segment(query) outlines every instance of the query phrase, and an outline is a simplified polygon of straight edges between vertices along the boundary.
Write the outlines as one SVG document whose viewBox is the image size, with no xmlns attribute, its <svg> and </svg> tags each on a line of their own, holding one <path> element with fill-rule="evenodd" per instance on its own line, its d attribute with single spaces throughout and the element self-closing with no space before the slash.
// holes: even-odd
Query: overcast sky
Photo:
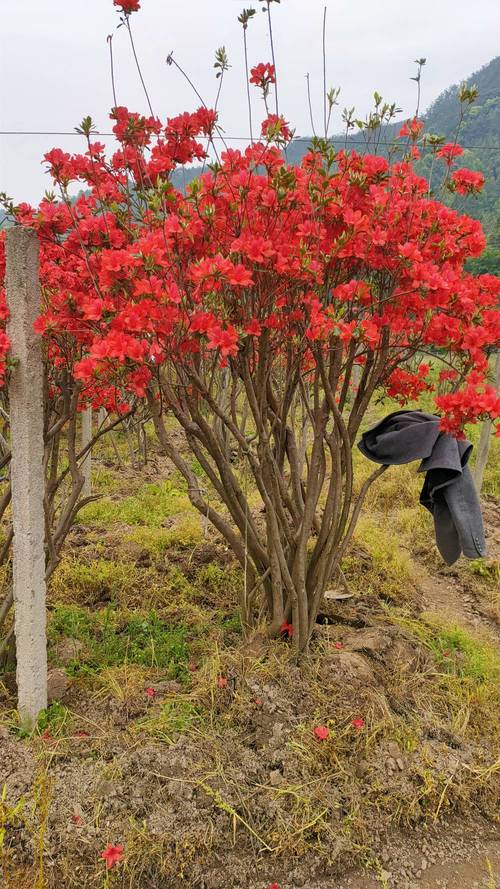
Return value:
<svg viewBox="0 0 500 889">
<path fill-rule="evenodd" d="M 360 116 L 368 111 L 374 89 L 403 108 L 404 118 L 415 108 L 414 58 L 427 57 L 422 83 L 424 108 L 446 87 L 467 77 L 499 52 L 500 0 L 421 0 L 327 0 L 327 57 L 328 85 L 341 86 L 340 107 L 355 105 Z M 0 130 L 70 131 L 89 113 L 99 129 L 109 131 L 108 110 L 112 104 L 107 35 L 114 31 L 120 18 L 111 0 L 0 0 Z M 271 60 L 266 19 L 260 3 L 249 0 L 142 0 L 142 9 L 130 17 L 137 47 L 155 113 L 162 118 L 198 107 L 199 103 L 179 72 L 165 64 L 166 55 L 173 50 L 177 60 L 190 75 L 208 105 L 213 104 L 217 86 L 213 66 L 215 48 L 225 45 L 232 66 L 225 78 L 221 103 L 221 121 L 228 135 L 245 136 L 248 131 L 241 28 L 236 19 L 243 7 L 254 6 L 258 11 L 248 30 L 250 64 Z M 282 0 L 272 5 L 279 84 L 280 109 L 299 135 L 310 134 L 305 75 L 309 71 L 318 129 L 320 124 L 322 85 L 321 35 L 324 0 Z M 51 184 L 40 162 L 45 151 L 55 146 L 77 152 L 80 137 L 0 135 L 0 188 L 17 201 L 37 201 Z M 114 36 L 117 102 L 144 113 L 147 108 L 124 27 Z M 254 86 L 254 118 L 262 120 L 262 103 Z M 332 130 L 341 131 L 340 110 L 336 109 Z"/>
</svg>

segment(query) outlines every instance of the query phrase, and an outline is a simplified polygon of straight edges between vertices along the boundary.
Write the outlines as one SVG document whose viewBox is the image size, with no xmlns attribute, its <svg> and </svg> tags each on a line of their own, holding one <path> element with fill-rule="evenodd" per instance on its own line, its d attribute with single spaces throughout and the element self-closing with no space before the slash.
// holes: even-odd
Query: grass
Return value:
<svg viewBox="0 0 500 889">
<path fill-rule="evenodd" d="M 137 722 L 134 726 L 134 732 L 144 733 L 156 740 L 168 744 L 172 744 L 178 739 L 179 735 L 184 735 L 190 732 L 202 718 L 200 711 L 193 702 L 181 699 L 168 701 L 153 713 Z"/>
<path fill-rule="evenodd" d="M 500 562 L 486 559 L 478 559 L 467 563 L 463 571 L 466 581 L 472 588 L 475 597 L 481 609 L 486 616 L 500 624 Z"/>
<path fill-rule="evenodd" d="M 428 643 L 437 661 L 446 669 L 463 678 L 473 680 L 479 683 L 500 683 L 500 661 L 497 653 L 491 644 L 473 635 L 457 624 L 447 624 L 437 615 L 427 615 L 425 619 L 425 624 L 430 630 L 428 637 Z"/>
<path fill-rule="evenodd" d="M 391 681 L 393 695 L 399 700 L 404 693 L 413 706 L 412 722 L 424 719 L 430 731 L 456 740 L 468 738 L 489 748 L 493 754 L 500 749 L 500 726 L 497 715 L 500 708 L 500 661 L 497 648 L 489 640 L 471 632 L 456 624 L 447 622 L 438 614 L 424 614 L 418 620 L 397 609 L 386 608 L 387 618 L 401 628 L 414 643 L 420 644 L 430 657 L 413 679 L 405 679 L 399 689 L 400 676 Z"/>
<path fill-rule="evenodd" d="M 99 526 L 107 526 L 115 524 L 135 525 L 158 528 L 163 526 L 166 519 L 177 514 L 191 510 L 185 487 L 177 480 L 167 479 L 158 484 L 146 484 L 141 486 L 135 495 L 115 500 L 107 496 L 85 506 L 79 513 L 79 522 Z"/>
<path fill-rule="evenodd" d="M 397 534 L 385 534 L 383 529 L 387 525 L 382 517 L 369 514 L 362 516 L 358 524 L 354 539 L 354 546 L 344 559 L 342 565 L 344 573 L 352 590 L 364 595 L 371 594 L 382 597 L 388 601 L 400 603 L 410 600 L 414 595 L 415 588 L 418 583 L 419 570 L 402 544 L 401 539 Z M 360 555 L 359 548 L 363 551 Z"/>
<path fill-rule="evenodd" d="M 68 637 L 76 639 L 83 644 L 82 654 L 68 663 L 67 672 L 74 676 L 93 675 L 105 668 L 127 664 L 134 664 L 164 670 L 171 679 L 184 676 L 189 655 L 184 628 L 165 625 L 153 611 L 147 614 L 118 614 L 111 608 L 93 612 L 74 606 L 59 606 L 50 615 L 48 630 L 49 644 L 54 657 L 57 652 L 57 643 Z"/>
<path fill-rule="evenodd" d="M 50 592 L 52 600 L 59 604 L 77 602 L 83 605 L 93 605 L 97 603 L 111 601 L 116 604 L 130 596 L 131 590 L 144 589 L 148 583 L 153 583 L 153 572 L 145 572 L 136 568 L 129 562 L 98 558 L 86 563 L 75 557 L 70 556 L 63 559 L 52 579 Z"/>
<path fill-rule="evenodd" d="M 168 529 L 154 525 L 140 525 L 130 530 L 126 536 L 126 540 L 140 546 L 154 558 L 158 558 L 165 555 L 170 548 L 175 547 L 186 549 L 192 548 L 203 541 L 203 531 L 200 517 L 196 514 L 189 513 L 178 518 L 174 525 Z"/>
<path fill-rule="evenodd" d="M 476 680 L 480 682 L 487 681 L 494 683 L 500 678 L 500 660 L 496 649 L 490 641 L 473 634 L 457 624 L 447 622 L 439 614 L 423 613 L 417 620 L 400 609 L 385 608 L 388 619 L 404 629 L 417 641 L 424 645 L 433 655 L 439 665 L 454 672 L 459 676 Z"/>
</svg>

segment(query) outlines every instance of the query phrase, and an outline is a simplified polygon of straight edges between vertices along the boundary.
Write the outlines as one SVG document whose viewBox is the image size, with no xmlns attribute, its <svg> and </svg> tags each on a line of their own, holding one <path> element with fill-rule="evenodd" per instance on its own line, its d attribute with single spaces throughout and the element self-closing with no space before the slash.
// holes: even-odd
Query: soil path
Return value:
<svg viewBox="0 0 500 889">
<path fill-rule="evenodd" d="M 465 590 L 458 579 L 451 575 L 429 574 L 421 580 L 420 587 L 424 597 L 423 606 L 425 610 L 439 613 L 453 621 L 473 631 L 482 631 L 498 642 L 500 638 L 500 633 L 498 625 L 486 615 L 478 610 L 478 604 L 474 596 Z"/>
<path fill-rule="evenodd" d="M 500 625 L 481 609 L 481 605 L 463 580 L 461 573 L 453 568 L 444 567 L 442 571 L 425 575 L 420 584 L 424 599 L 423 605 L 426 610 L 439 612 L 468 629 L 485 632 L 496 644 L 500 643 Z M 500 504 L 493 498 L 487 498 L 482 503 L 482 508 L 487 545 L 488 558 L 495 561 L 500 560 Z"/>
<path fill-rule="evenodd" d="M 381 850 L 382 865 L 373 876 L 354 874 L 335 884 L 329 883 L 319 884 L 317 889 L 351 889 L 379 889 L 383 887 L 390 889 L 497 889 L 500 885 L 500 830 L 490 824 L 479 821 L 469 823 L 466 828 L 459 823 L 446 827 L 439 826 L 407 838 L 399 836 Z"/>
</svg>

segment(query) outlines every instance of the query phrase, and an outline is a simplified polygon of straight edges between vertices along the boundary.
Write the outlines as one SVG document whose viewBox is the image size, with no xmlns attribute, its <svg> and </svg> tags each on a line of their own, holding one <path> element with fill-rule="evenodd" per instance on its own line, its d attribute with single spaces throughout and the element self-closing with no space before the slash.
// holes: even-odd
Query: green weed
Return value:
<svg viewBox="0 0 500 889">
<path fill-rule="evenodd" d="M 489 561 L 485 559 L 475 559 L 468 562 L 469 571 L 488 582 L 490 582 L 495 585 L 500 584 L 500 562 L 494 561 Z"/>
<path fill-rule="evenodd" d="M 407 551 L 401 545 L 396 535 L 385 533 L 382 520 L 364 515 L 359 521 L 354 540 L 360 545 L 368 557 L 363 563 L 360 571 L 360 560 L 355 548 L 343 561 L 342 566 L 347 579 L 354 591 L 358 590 L 364 594 L 370 593 L 382 596 L 386 600 L 401 603 L 411 599 L 418 577 L 418 570 Z"/>
<path fill-rule="evenodd" d="M 475 637 L 460 626 L 443 622 L 438 616 L 428 615 L 425 622 L 431 631 L 428 636 L 428 643 L 436 658 L 446 669 L 461 677 L 472 679 L 480 683 L 500 681 L 500 660 L 497 653 L 493 647 L 485 641 Z"/>
<path fill-rule="evenodd" d="M 192 702 L 183 699 L 166 702 L 162 707 L 160 712 L 147 717 L 135 724 L 136 730 L 147 733 L 156 739 L 170 744 L 174 743 L 176 735 L 188 733 L 200 719 L 200 712 Z"/>
<path fill-rule="evenodd" d="M 185 492 L 186 488 L 181 482 L 174 484 L 172 480 L 168 479 L 158 484 L 148 484 L 141 486 L 134 496 L 118 500 L 104 498 L 89 504 L 80 511 L 80 521 L 84 523 L 103 525 L 117 524 L 138 525 L 153 527 L 161 527 L 166 518 L 189 509 L 189 502 Z"/>
<path fill-rule="evenodd" d="M 64 730 L 68 723 L 70 716 L 68 709 L 59 701 L 54 701 L 51 705 L 41 712 L 37 720 L 36 730 L 40 735 L 47 731 L 53 737 L 57 737 L 63 734 Z"/>
<path fill-rule="evenodd" d="M 104 668 L 127 663 L 166 669 L 170 677 L 174 678 L 184 674 L 188 656 L 185 628 L 164 625 L 154 611 L 147 614 L 118 615 L 110 609 L 90 613 L 74 606 L 66 606 L 55 609 L 49 624 L 49 639 L 52 646 L 63 636 L 69 636 L 77 639 L 85 645 L 81 657 L 70 662 L 67 668 L 69 673 L 76 676 L 92 674 Z"/>
<path fill-rule="evenodd" d="M 136 568 L 131 562 L 102 559 L 96 559 L 86 563 L 73 557 L 63 559 L 51 581 L 51 592 L 53 600 L 59 603 L 70 601 L 76 601 L 82 604 L 93 604 L 97 602 L 118 601 L 123 594 L 128 593 L 133 589 L 143 589 L 154 580 L 152 571 L 148 578 L 145 571 Z"/>
<path fill-rule="evenodd" d="M 116 476 L 111 470 L 93 465 L 92 470 L 92 480 L 93 490 L 99 493 L 114 493 L 119 487 L 119 481 Z"/>
</svg>

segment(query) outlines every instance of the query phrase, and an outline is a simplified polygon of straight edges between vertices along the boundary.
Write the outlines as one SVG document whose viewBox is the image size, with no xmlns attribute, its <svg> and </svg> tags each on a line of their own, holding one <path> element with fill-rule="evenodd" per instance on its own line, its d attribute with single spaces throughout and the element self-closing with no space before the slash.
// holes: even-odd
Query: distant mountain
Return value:
<svg viewBox="0 0 500 889">
<path fill-rule="evenodd" d="M 474 263 L 476 269 L 482 271 L 495 271 L 500 275 L 500 55 L 466 79 L 467 86 L 476 86 L 479 94 L 475 103 L 468 109 L 459 131 L 458 141 L 464 148 L 464 153 L 459 160 L 460 165 L 481 171 L 485 177 L 485 187 L 479 196 L 466 202 L 467 213 L 481 220 L 488 238 L 488 248 L 484 255 Z M 427 132 L 442 134 L 448 137 L 454 136 L 461 108 L 457 97 L 459 85 L 454 85 L 443 92 L 428 109 L 424 116 Z M 419 164 L 423 173 L 428 171 L 431 159 L 427 157 Z"/>
</svg>

